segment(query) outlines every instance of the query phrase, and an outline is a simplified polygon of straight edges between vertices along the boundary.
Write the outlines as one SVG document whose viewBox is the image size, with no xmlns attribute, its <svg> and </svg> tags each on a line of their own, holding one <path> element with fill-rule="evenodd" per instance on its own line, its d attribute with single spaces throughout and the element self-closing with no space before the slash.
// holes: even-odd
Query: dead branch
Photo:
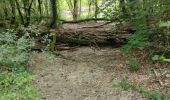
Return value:
<svg viewBox="0 0 170 100">
<path fill-rule="evenodd" d="M 96 28 L 104 26 L 109 24 L 113 22 L 109 22 L 99 25 L 92 26 L 88 27 L 83 27 L 77 29 L 89 28 Z"/>
<path fill-rule="evenodd" d="M 99 18 L 88 18 L 90 19 L 85 19 L 74 21 L 67 21 L 62 19 L 58 20 L 61 21 L 63 24 L 67 24 L 65 23 L 69 24 L 78 23 L 92 21 L 107 21 L 112 22 L 120 20 L 118 19 L 113 19 Z"/>
<path fill-rule="evenodd" d="M 161 78 L 160 74 L 159 76 L 156 70 L 154 68 L 153 71 L 155 75 L 155 79 L 159 82 L 160 86 L 164 86 L 164 85 L 160 78 Z"/>
</svg>

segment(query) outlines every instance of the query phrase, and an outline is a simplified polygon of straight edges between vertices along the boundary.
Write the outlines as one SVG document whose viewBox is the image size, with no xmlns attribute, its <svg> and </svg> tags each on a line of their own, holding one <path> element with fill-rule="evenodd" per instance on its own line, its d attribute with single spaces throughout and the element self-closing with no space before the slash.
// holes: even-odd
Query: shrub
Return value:
<svg viewBox="0 0 170 100">
<path fill-rule="evenodd" d="M 16 32 L 13 30 L 7 30 L 6 32 L 2 32 L 0 35 L 0 52 L 1 50 L 0 57 L 0 64 L 2 69 L 2 67 L 5 68 L 13 68 L 18 67 L 27 63 L 29 60 L 28 52 L 33 45 L 34 47 L 34 42 L 32 42 L 32 40 L 26 36 L 26 35 L 18 39 L 16 35 Z"/>
<path fill-rule="evenodd" d="M 30 39 L 28 35 L 21 36 L 23 37 L 18 38 L 15 31 L 13 30 L 7 30 L 4 32 L 0 33 L 0 52 L 1 50 L 0 57 L 0 99 L 3 100 L 36 100 L 41 98 L 41 95 L 37 88 L 32 84 L 33 76 L 26 70 L 26 66 L 30 58 L 28 53 L 31 47 L 34 46 L 34 43 L 31 38 Z"/>
</svg>

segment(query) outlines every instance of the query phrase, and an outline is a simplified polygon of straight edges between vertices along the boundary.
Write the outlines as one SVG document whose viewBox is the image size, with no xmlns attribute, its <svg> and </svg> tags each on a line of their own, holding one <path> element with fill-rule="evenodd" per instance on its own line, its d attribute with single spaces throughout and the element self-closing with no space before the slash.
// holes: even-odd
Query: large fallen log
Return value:
<svg viewBox="0 0 170 100">
<path fill-rule="evenodd" d="M 127 42 L 127 40 L 130 34 L 124 31 L 120 32 L 108 31 L 102 30 L 98 30 L 92 31 L 89 29 L 85 31 L 82 29 L 78 29 L 80 30 L 64 30 L 54 31 L 52 32 L 56 32 L 57 36 L 57 42 L 72 44 L 79 45 L 98 45 L 103 46 L 108 45 L 115 46 L 119 46 L 123 44 L 126 44 Z"/>
<path fill-rule="evenodd" d="M 123 34 L 121 35 L 116 35 L 100 36 L 91 36 L 89 35 L 83 36 L 71 35 L 73 36 L 65 35 L 57 35 L 57 42 L 59 42 L 78 45 L 98 45 L 103 46 L 107 45 L 116 46 L 120 45 L 119 46 L 127 43 L 127 39 L 129 35 L 130 34 Z"/>
<path fill-rule="evenodd" d="M 41 33 L 44 34 L 56 33 L 57 39 L 57 43 L 64 43 L 74 45 L 94 45 L 103 46 L 108 45 L 115 46 L 119 46 L 123 44 L 126 44 L 127 42 L 128 37 L 132 34 L 128 32 L 130 31 L 117 30 L 116 31 L 114 27 L 111 22 L 109 25 L 106 21 L 106 24 L 102 22 L 101 23 L 93 24 L 95 23 L 91 23 L 85 24 L 87 23 L 79 24 L 68 24 L 61 29 L 59 30 L 53 30 L 45 29 L 45 28 L 41 30 Z"/>
<path fill-rule="evenodd" d="M 84 19 L 73 21 L 69 21 L 61 19 L 58 21 L 60 21 L 64 24 L 73 24 L 85 22 L 92 21 L 108 21 L 109 22 L 118 21 L 118 19 L 113 19 L 99 18 L 87 18 L 89 19 Z"/>
</svg>

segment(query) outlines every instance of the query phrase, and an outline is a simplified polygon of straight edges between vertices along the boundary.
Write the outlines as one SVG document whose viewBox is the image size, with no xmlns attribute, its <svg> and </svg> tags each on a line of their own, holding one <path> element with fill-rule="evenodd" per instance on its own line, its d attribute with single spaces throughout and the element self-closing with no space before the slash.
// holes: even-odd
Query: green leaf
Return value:
<svg viewBox="0 0 170 100">
<path fill-rule="evenodd" d="M 168 22 L 160 22 L 159 25 L 161 27 L 170 27 L 170 21 L 166 21 Z"/>
<path fill-rule="evenodd" d="M 152 58 L 153 61 L 155 61 L 159 60 L 159 55 L 154 55 Z"/>
</svg>

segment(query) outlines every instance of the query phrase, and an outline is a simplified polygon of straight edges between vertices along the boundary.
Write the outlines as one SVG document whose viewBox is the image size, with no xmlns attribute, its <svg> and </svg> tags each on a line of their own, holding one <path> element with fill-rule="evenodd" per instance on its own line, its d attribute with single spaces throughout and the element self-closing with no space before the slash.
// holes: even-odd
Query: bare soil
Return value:
<svg viewBox="0 0 170 100">
<path fill-rule="evenodd" d="M 75 49 L 63 51 L 57 51 L 64 56 L 59 56 L 55 57 L 55 56 L 48 53 L 32 53 L 32 54 L 36 62 L 30 63 L 30 69 L 36 77 L 35 82 L 42 92 L 43 94 L 43 100 L 145 100 L 147 99 L 137 92 L 131 90 L 125 91 L 120 88 L 113 87 L 113 84 L 116 84 L 122 80 L 125 80 L 131 83 L 144 87 L 148 91 L 157 91 L 163 92 L 170 95 L 170 89 L 166 87 L 160 87 L 159 82 L 153 82 L 153 74 L 151 73 L 150 66 L 146 65 L 147 67 L 143 69 L 143 67 L 139 72 L 133 73 L 128 72 L 129 59 L 125 58 L 122 52 L 121 48 L 103 48 L 99 49 L 88 47 L 81 47 Z M 167 84 L 167 86 L 170 86 L 168 77 L 164 80 Z"/>
</svg>

